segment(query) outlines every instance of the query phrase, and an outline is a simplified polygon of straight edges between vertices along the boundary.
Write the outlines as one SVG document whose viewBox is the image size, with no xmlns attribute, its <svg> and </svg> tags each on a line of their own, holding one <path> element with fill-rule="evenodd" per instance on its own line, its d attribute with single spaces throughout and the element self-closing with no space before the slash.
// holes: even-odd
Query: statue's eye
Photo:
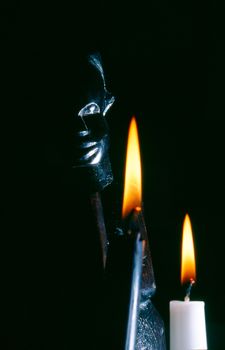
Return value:
<svg viewBox="0 0 225 350">
<path fill-rule="evenodd" d="M 97 103 L 91 102 L 86 105 L 79 111 L 78 116 L 83 117 L 88 115 L 99 114 L 100 112 L 100 108 Z"/>
</svg>

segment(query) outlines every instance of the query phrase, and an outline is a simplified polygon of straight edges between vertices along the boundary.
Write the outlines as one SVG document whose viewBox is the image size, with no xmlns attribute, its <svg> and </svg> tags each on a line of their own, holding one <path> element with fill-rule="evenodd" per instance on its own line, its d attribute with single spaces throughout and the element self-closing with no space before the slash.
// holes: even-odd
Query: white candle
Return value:
<svg viewBox="0 0 225 350">
<path fill-rule="evenodd" d="M 207 348 L 206 328 L 205 319 L 205 303 L 202 301 L 171 301 L 170 304 L 170 350 L 206 350 Z"/>
<path fill-rule="evenodd" d="M 202 301 L 190 301 L 190 293 L 192 285 L 195 283 L 195 278 L 196 272 L 194 247 L 191 223 L 188 215 L 186 214 L 184 221 L 183 228 L 182 251 L 181 274 L 181 282 L 184 283 L 189 281 L 190 282 L 185 299 L 184 301 L 170 301 L 170 350 L 206 350 L 207 348 L 206 326 L 205 317 L 205 303 Z"/>
</svg>

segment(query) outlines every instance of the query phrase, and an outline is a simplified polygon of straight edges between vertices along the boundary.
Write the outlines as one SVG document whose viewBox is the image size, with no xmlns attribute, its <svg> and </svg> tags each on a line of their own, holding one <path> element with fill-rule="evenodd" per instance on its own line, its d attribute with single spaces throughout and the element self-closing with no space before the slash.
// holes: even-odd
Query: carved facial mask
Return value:
<svg viewBox="0 0 225 350">
<path fill-rule="evenodd" d="M 107 91 L 100 54 L 93 54 L 88 56 L 81 68 L 81 83 L 78 90 L 77 102 L 78 102 L 74 116 L 73 123 L 74 130 L 73 137 L 73 146 L 72 165 L 73 169 L 85 177 L 87 185 L 91 182 L 93 190 L 100 190 L 112 182 L 112 176 L 111 167 L 108 156 L 109 141 L 108 126 L 106 119 L 106 113 L 112 105 L 114 101 L 114 97 Z"/>
</svg>

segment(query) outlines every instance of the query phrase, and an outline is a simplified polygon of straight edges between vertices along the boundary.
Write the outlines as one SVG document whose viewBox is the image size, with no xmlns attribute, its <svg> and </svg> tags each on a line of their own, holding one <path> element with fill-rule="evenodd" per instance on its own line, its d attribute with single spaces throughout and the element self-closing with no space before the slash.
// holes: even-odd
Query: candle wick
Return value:
<svg viewBox="0 0 225 350">
<path fill-rule="evenodd" d="M 190 301 L 190 298 L 187 294 L 184 299 L 185 302 Z"/>
<path fill-rule="evenodd" d="M 187 289 L 185 298 L 183 299 L 186 301 L 190 301 L 190 295 L 192 287 L 195 283 L 195 280 L 191 278 L 190 281 L 189 285 Z"/>
</svg>

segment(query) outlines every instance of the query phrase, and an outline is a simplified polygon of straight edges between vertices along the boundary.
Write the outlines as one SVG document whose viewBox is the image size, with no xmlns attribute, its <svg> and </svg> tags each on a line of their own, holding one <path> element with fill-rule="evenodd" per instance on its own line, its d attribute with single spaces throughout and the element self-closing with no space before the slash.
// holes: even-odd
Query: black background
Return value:
<svg viewBox="0 0 225 350">
<path fill-rule="evenodd" d="M 101 1 L 74 6 L 65 2 L 49 5 L 11 1 L 1 4 L 2 83 L 3 87 L 1 110 L 2 170 L 1 223 L 1 289 L 3 296 L 1 301 L 2 335 L 3 348 L 18 349 L 60 348 L 70 349 L 70 345 L 59 342 L 60 322 L 64 317 L 58 296 L 70 280 L 74 278 L 71 264 L 65 275 L 63 261 L 74 252 L 84 250 L 83 259 L 88 260 L 87 254 L 91 249 L 86 248 L 87 241 L 75 240 L 74 235 L 80 235 L 79 224 L 80 218 L 75 215 L 79 199 L 66 192 L 62 183 L 62 165 L 66 150 L 66 137 L 72 112 L 71 97 L 76 80 L 77 61 L 82 55 L 91 50 L 98 50 L 102 55 L 108 88 L 116 96 L 116 101 L 108 115 L 111 140 L 110 152 L 115 182 L 101 194 L 109 231 L 120 212 L 128 126 L 132 115 L 136 115 L 141 145 L 143 176 L 143 201 L 152 254 L 157 286 L 154 302 L 165 322 L 167 335 L 169 331 L 169 300 L 184 298 L 185 289 L 180 285 L 180 248 L 182 223 L 186 211 L 190 214 L 193 227 L 197 261 L 197 282 L 192 294 L 193 300 L 205 300 L 208 343 L 209 349 L 224 350 L 225 313 L 224 252 L 224 179 L 225 175 L 224 166 L 224 36 L 223 32 L 224 8 L 216 1 L 209 1 L 202 4 L 159 1 L 120 4 Z M 83 286 L 78 277 L 84 273 L 82 259 L 77 259 L 76 272 L 76 287 Z M 72 299 L 74 311 L 79 301 L 74 301 L 72 291 L 66 298 L 68 305 Z M 48 342 L 44 342 L 43 328 L 48 335 L 50 327 L 53 333 Z M 51 300 L 51 307 L 47 308 L 47 300 Z M 87 317 L 87 328 L 92 327 Z M 91 228 L 84 224 L 84 231 Z M 52 290 L 58 290 L 52 298 Z M 33 321 L 35 332 L 31 332 Z"/>
</svg>

